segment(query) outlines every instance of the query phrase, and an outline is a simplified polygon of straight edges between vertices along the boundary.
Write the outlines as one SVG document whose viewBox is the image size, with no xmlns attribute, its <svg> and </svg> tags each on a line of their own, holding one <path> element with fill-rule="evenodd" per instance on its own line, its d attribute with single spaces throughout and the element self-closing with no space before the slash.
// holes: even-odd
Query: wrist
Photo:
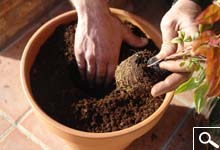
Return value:
<svg viewBox="0 0 220 150">
<path fill-rule="evenodd" d="M 94 1 L 90 0 L 71 0 L 71 1 L 75 7 L 79 18 L 84 17 L 97 17 L 105 15 L 110 14 L 109 8 L 108 7 L 107 0 L 92 0 Z"/>
</svg>

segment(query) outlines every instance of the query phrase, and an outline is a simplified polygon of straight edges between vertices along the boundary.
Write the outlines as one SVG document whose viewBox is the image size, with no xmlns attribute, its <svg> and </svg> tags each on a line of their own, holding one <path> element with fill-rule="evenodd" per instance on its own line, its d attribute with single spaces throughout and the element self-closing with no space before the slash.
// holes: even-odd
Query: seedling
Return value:
<svg viewBox="0 0 220 150">
<path fill-rule="evenodd" d="M 191 56 L 189 59 L 184 59 L 180 66 L 185 66 L 189 69 L 193 70 L 193 73 L 189 80 L 179 86 L 176 90 L 176 94 L 189 90 L 194 90 L 194 96 L 195 106 L 198 113 L 200 113 L 204 108 L 205 104 L 214 99 L 215 101 L 219 100 L 220 92 L 220 40 L 219 27 L 216 28 L 216 26 L 220 21 L 220 1 L 214 1 L 211 5 L 206 8 L 195 20 L 195 22 L 198 26 L 198 32 L 191 36 L 186 37 L 183 31 L 178 31 L 178 37 L 174 38 L 171 42 L 181 45 L 183 50 L 188 48 L 190 52 Z M 185 47 L 185 42 L 191 42 L 190 47 Z M 201 63 L 205 60 L 205 64 Z"/>
</svg>

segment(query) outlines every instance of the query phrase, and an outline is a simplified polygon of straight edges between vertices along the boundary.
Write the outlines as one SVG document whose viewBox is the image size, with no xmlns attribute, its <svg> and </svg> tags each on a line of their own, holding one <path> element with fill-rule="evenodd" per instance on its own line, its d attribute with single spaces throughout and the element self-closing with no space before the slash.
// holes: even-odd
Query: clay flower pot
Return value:
<svg viewBox="0 0 220 150">
<path fill-rule="evenodd" d="M 68 141 L 74 150 L 121 150 L 125 149 L 128 145 L 141 136 L 147 132 L 155 126 L 163 115 L 169 105 L 171 101 L 173 96 L 173 92 L 167 93 L 163 102 L 161 105 L 153 114 L 143 121 L 131 127 L 121 130 L 112 132 L 102 133 L 93 133 L 85 132 L 73 129 L 66 126 L 56 121 L 45 113 L 38 104 L 38 103 L 33 97 L 31 88 L 30 83 L 30 70 L 33 63 L 39 51 L 41 46 L 54 31 L 56 27 L 62 24 L 66 24 L 78 18 L 75 11 L 70 11 L 59 16 L 49 21 L 37 30 L 33 36 L 31 37 L 24 50 L 21 62 L 21 81 L 23 88 L 23 90 L 35 113 L 45 126 L 49 129 L 55 134 L 63 138 Z M 130 22 L 138 27 L 149 37 L 154 41 L 157 46 L 160 46 L 161 42 L 161 37 L 159 32 L 147 22 L 136 16 L 125 11 L 116 9 L 110 9 L 115 14 L 122 20 L 126 20 Z"/>
</svg>

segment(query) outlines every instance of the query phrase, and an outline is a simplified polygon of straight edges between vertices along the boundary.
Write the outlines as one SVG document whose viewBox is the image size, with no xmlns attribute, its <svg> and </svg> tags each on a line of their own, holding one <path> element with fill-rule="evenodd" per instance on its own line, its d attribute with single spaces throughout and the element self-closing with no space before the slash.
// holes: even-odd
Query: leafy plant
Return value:
<svg viewBox="0 0 220 150">
<path fill-rule="evenodd" d="M 185 32 L 181 31 L 178 32 L 178 37 L 174 38 L 171 42 L 180 44 L 183 49 L 187 49 L 184 47 L 184 43 L 188 42 L 192 42 L 190 49 L 191 56 L 188 61 L 186 58 L 180 65 L 182 66 L 187 65 L 187 69 L 193 69 L 193 74 L 190 79 L 181 85 L 176 89 L 176 93 L 180 93 L 189 90 L 194 90 L 194 97 L 196 109 L 198 113 L 200 113 L 208 100 L 214 97 L 220 97 L 220 41 L 219 26 L 217 31 L 215 27 L 220 21 L 220 0 L 215 1 L 209 6 L 197 17 L 195 21 L 198 26 L 199 31 L 192 36 L 185 37 Z M 202 64 L 201 61 L 205 61 L 205 65 Z"/>
</svg>

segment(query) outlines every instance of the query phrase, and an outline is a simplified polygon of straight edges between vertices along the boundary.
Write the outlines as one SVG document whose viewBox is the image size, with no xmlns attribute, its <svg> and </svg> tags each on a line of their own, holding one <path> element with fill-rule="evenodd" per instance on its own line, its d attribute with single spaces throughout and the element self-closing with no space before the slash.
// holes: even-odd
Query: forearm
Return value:
<svg viewBox="0 0 220 150">
<path fill-rule="evenodd" d="M 79 18 L 82 14 L 84 17 L 85 13 L 87 16 L 91 16 L 92 18 L 92 16 L 96 17 L 96 16 L 109 14 L 109 10 L 107 2 L 107 0 L 70 0 L 73 5 L 74 5 L 79 16 Z"/>
</svg>

